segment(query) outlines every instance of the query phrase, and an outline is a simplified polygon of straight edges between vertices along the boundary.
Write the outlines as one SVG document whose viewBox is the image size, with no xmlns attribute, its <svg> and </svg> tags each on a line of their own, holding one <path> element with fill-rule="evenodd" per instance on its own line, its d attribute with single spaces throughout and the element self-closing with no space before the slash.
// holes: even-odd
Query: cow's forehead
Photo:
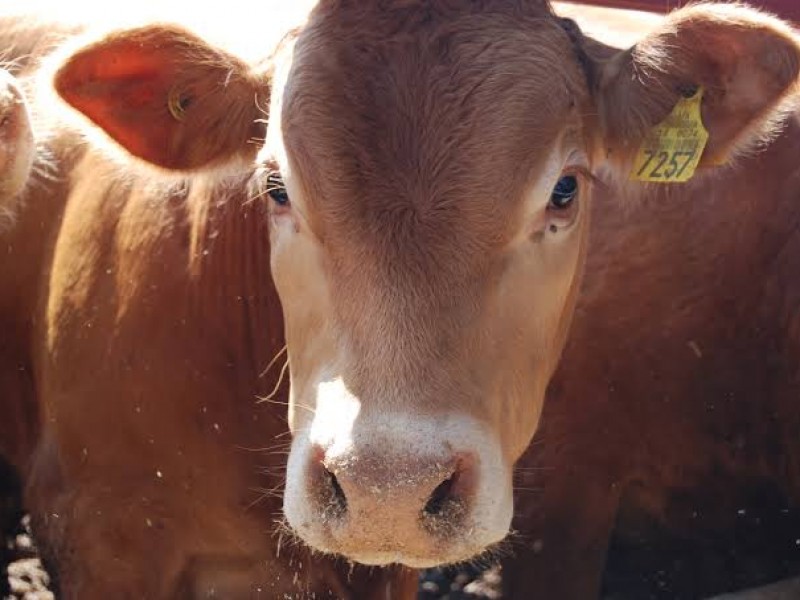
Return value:
<svg viewBox="0 0 800 600">
<path fill-rule="evenodd" d="M 308 194 L 309 211 L 338 239 L 366 240 L 398 247 L 392 233 L 421 248 L 441 246 L 450 234 L 459 238 L 449 242 L 478 249 L 486 242 L 502 239 L 527 185 L 565 128 L 575 127 L 586 86 L 568 37 L 553 16 L 531 3 L 453 2 L 387 2 L 377 11 L 374 3 L 364 3 L 360 9 L 347 3 L 322 3 L 294 46 L 293 64 L 283 97 L 282 131 L 287 153 Z"/>
</svg>

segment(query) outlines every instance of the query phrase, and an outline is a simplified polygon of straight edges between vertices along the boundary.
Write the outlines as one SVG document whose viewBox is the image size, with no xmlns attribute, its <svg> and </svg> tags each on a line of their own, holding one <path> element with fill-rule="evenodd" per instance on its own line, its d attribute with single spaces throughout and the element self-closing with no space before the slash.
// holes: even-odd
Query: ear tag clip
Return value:
<svg viewBox="0 0 800 600">
<path fill-rule="evenodd" d="M 179 122 L 184 122 L 186 115 L 186 110 L 189 104 L 189 98 L 176 88 L 172 88 L 169 93 L 167 101 L 167 107 L 172 117 Z"/>
<path fill-rule="evenodd" d="M 686 183 L 694 174 L 704 151 L 708 138 L 708 133 L 702 122 L 701 111 L 703 88 L 699 86 L 692 96 L 680 98 L 670 114 L 652 129 L 644 140 L 635 158 L 630 176 L 630 180 L 657 183 Z"/>
</svg>

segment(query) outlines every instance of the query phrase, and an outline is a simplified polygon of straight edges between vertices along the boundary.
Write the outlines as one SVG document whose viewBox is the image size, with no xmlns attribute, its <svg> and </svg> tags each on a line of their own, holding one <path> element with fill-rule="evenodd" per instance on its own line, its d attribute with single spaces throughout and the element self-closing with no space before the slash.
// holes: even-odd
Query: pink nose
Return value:
<svg viewBox="0 0 800 600">
<path fill-rule="evenodd" d="M 376 448 L 351 449 L 337 454 L 317 448 L 312 454 L 309 470 L 309 493 L 322 519 L 327 522 L 331 533 L 341 545 L 364 549 L 366 544 L 375 553 L 392 553 L 412 546 L 421 548 L 436 543 L 436 538 L 446 537 L 461 524 L 470 510 L 476 487 L 475 456 L 466 453 L 416 454 L 411 450 L 400 455 L 380 451 Z"/>
</svg>

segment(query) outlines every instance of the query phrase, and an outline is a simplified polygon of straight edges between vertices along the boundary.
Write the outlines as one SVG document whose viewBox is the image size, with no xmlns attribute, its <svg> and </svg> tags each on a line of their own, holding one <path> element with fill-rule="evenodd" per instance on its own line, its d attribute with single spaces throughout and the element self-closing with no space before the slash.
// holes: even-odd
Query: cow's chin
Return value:
<svg viewBox="0 0 800 600">
<path fill-rule="evenodd" d="M 423 569 L 467 562 L 490 553 L 502 544 L 509 531 L 508 526 L 493 535 L 486 531 L 483 535 L 476 535 L 474 529 L 455 533 L 453 537 L 447 540 L 447 548 L 433 542 L 425 551 L 421 548 L 411 551 L 396 548 L 383 550 L 364 551 L 364 544 L 355 549 L 339 542 L 331 531 L 326 531 L 325 527 L 319 529 L 302 525 L 295 527 L 291 525 L 292 518 L 286 516 L 293 531 L 303 542 L 314 550 L 327 554 L 339 556 L 353 562 L 369 566 L 383 567 L 391 565 L 401 565 L 416 569 Z"/>
<path fill-rule="evenodd" d="M 385 567 L 391 565 L 401 565 L 415 569 L 425 569 L 467 562 L 489 552 L 486 548 L 469 545 L 464 548 L 462 552 L 456 552 L 445 555 L 418 556 L 392 552 L 366 554 L 358 553 L 341 556 L 351 561 L 369 566 Z"/>
</svg>

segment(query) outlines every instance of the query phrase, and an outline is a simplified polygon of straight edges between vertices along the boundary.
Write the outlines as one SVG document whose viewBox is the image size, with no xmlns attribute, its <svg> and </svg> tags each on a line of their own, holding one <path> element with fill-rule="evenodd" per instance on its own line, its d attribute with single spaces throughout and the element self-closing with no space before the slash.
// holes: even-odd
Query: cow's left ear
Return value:
<svg viewBox="0 0 800 600">
<path fill-rule="evenodd" d="M 701 112 L 703 124 L 708 131 L 708 141 L 700 166 L 718 165 L 775 132 L 796 91 L 800 62 L 800 47 L 792 29 L 780 20 L 740 5 L 708 4 L 689 7 L 674 12 L 655 30 L 633 47 L 595 65 L 595 90 L 604 147 L 612 161 L 628 162 L 653 127 L 663 121 L 683 96 L 689 95 L 699 87 L 703 88 Z"/>
<path fill-rule="evenodd" d="M 60 96 L 106 132 L 133 155 L 167 169 L 192 170 L 215 165 L 257 150 L 249 139 L 263 136 L 263 114 L 259 107 L 269 103 L 257 97 L 268 92 L 267 76 L 253 74 L 246 64 L 188 32 L 173 26 L 155 25 L 115 33 L 82 48 L 68 57 L 55 73 L 54 86 Z"/>
</svg>

